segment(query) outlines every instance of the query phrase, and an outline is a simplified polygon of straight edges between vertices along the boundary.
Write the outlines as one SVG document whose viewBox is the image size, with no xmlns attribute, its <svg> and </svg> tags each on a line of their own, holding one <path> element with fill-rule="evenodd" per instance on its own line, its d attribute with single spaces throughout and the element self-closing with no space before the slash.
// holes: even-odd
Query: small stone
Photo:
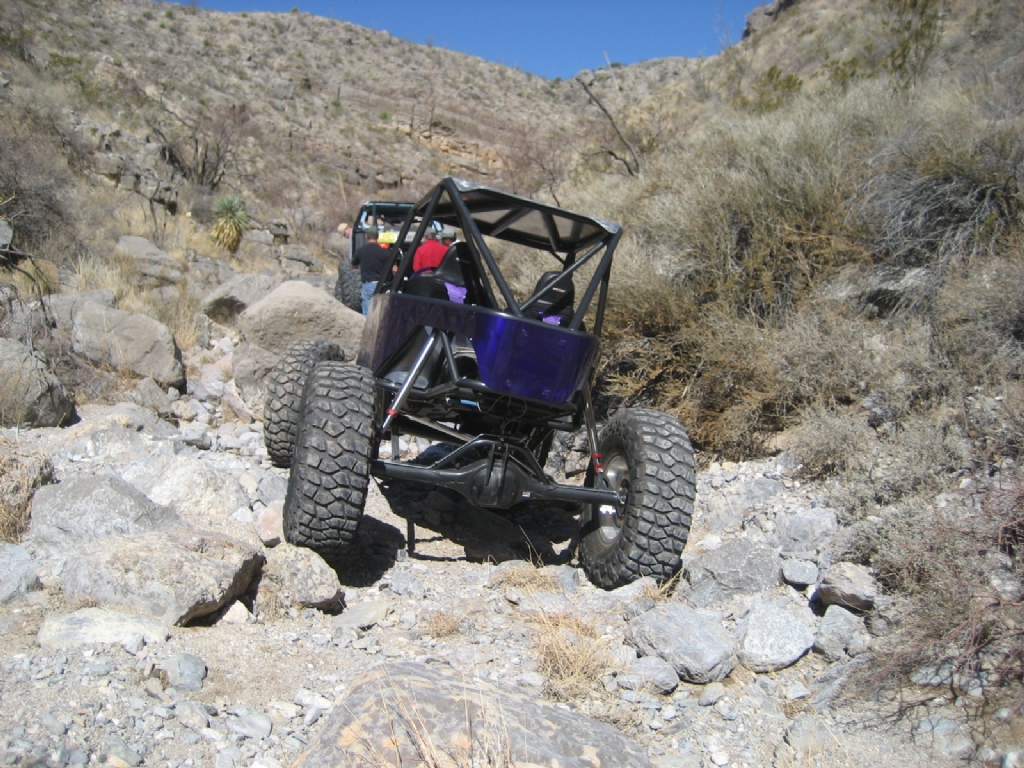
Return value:
<svg viewBox="0 0 1024 768">
<path fill-rule="evenodd" d="M 817 590 L 817 598 L 825 605 L 838 605 L 856 610 L 870 610 L 878 596 L 878 586 L 866 568 L 852 563 L 835 563 L 825 574 Z"/>
<path fill-rule="evenodd" d="M 323 713 L 320 707 L 312 706 L 303 718 L 303 726 L 308 728 L 315 724 L 319 720 Z"/>
<path fill-rule="evenodd" d="M 253 618 L 251 614 L 244 604 L 239 601 L 235 601 L 227 611 L 221 616 L 220 621 L 229 624 L 246 624 L 252 622 Z"/>
<path fill-rule="evenodd" d="M 345 608 L 344 612 L 332 619 L 332 624 L 336 632 L 347 629 L 354 629 L 367 630 L 385 619 L 390 611 L 390 607 L 387 603 L 380 601 L 371 601 L 350 606 Z"/>
<path fill-rule="evenodd" d="M 205 706 L 201 704 L 187 700 L 177 702 L 174 708 L 174 714 L 177 719 L 184 727 L 189 728 L 195 731 L 201 731 L 209 726 L 210 718 Z"/>
<path fill-rule="evenodd" d="M 263 713 L 251 711 L 243 715 L 228 720 L 227 725 L 229 730 L 250 739 L 259 740 L 268 737 L 272 731 L 272 721 L 270 717 Z"/>
<path fill-rule="evenodd" d="M 819 575 L 819 569 L 815 564 L 809 561 L 800 559 L 788 559 L 783 561 L 782 568 L 782 575 L 785 582 L 799 588 L 807 587 L 816 583 Z"/>
<path fill-rule="evenodd" d="M 122 645 L 125 651 L 136 657 L 143 649 L 145 645 L 145 639 L 141 633 L 136 633 L 131 636 L 131 638 Z"/>
<path fill-rule="evenodd" d="M 294 703 L 307 708 L 317 707 L 324 711 L 332 709 L 332 703 L 324 697 L 316 693 L 305 688 L 298 688 L 293 698 Z"/>
<path fill-rule="evenodd" d="M 64 723 L 59 720 L 50 713 L 44 711 L 40 716 L 40 723 L 47 732 L 56 737 L 62 736 L 66 733 L 67 729 Z"/>
<path fill-rule="evenodd" d="M 207 667 L 205 662 L 198 656 L 186 653 L 173 656 L 163 661 L 159 666 L 161 677 L 166 677 L 167 686 L 178 690 L 191 691 L 199 691 L 202 687 L 202 682 L 207 674 Z"/>
<path fill-rule="evenodd" d="M 796 682 L 787 689 L 786 694 L 787 700 L 792 701 L 803 699 L 811 695 L 811 691 L 801 682 Z"/>
<path fill-rule="evenodd" d="M 725 696 L 726 692 L 725 686 L 720 682 L 714 682 L 707 685 L 701 693 L 698 699 L 698 704 L 703 707 L 707 707 L 712 706 Z"/>
</svg>

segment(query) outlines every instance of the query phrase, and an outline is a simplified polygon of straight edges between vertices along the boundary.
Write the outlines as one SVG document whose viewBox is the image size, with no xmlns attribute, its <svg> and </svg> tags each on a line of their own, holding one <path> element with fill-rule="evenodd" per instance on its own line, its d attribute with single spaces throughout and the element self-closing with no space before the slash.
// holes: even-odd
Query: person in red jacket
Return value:
<svg viewBox="0 0 1024 768">
<path fill-rule="evenodd" d="M 431 227 L 426 230 L 423 243 L 416 250 L 413 261 L 413 271 L 418 272 L 424 269 L 432 269 L 437 267 L 441 262 L 447 251 L 447 247 L 438 241 L 436 231 Z"/>
</svg>

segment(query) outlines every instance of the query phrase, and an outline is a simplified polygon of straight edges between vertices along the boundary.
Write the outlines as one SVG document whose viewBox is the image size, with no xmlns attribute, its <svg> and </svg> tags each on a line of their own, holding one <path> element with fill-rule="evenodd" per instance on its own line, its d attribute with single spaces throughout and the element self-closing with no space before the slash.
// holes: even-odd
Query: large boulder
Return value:
<svg viewBox="0 0 1024 768">
<path fill-rule="evenodd" d="M 63 592 L 68 601 L 91 601 L 101 606 L 154 616 L 167 623 L 185 625 L 194 619 L 217 611 L 247 590 L 262 561 L 261 554 L 244 543 L 213 532 L 174 530 L 123 536 L 108 536 L 85 545 L 67 561 L 63 574 Z"/>
<path fill-rule="evenodd" d="M 322 264 L 313 254 L 312 250 L 302 244 L 284 244 L 279 247 L 279 257 L 282 268 L 290 275 L 297 275 L 313 271 L 319 272 L 322 268 Z"/>
<path fill-rule="evenodd" d="M 72 347 L 75 352 L 92 361 L 118 369 L 125 368 L 142 377 L 151 377 L 162 386 L 181 387 L 186 382 L 180 351 L 170 330 L 163 324 L 145 315 L 108 308 L 92 302 L 85 302 L 74 315 L 72 331 Z"/>
<path fill-rule="evenodd" d="M 66 424 L 73 418 L 75 411 L 74 404 L 63 385 L 50 369 L 48 361 L 43 353 L 17 341 L 0 338 L 0 426 L 56 427 Z"/>
<path fill-rule="evenodd" d="M 251 515 L 249 497 L 237 478 L 237 473 L 219 470 L 195 456 L 179 455 L 155 455 L 130 464 L 122 470 L 121 477 L 141 491 L 153 502 L 170 507 L 178 512 L 189 526 L 216 530 L 259 546 L 252 523 L 242 523 L 232 519 L 232 515 L 241 511 L 243 517 Z"/>
<path fill-rule="evenodd" d="M 642 654 L 658 656 L 670 664 L 683 681 L 699 684 L 706 684 L 724 679 L 736 665 L 736 640 L 721 624 L 716 615 L 698 611 L 677 601 L 660 604 L 630 621 L 627 630 L 627 641 Z"/>
<path fill-rule="evenodd" d="M 601 766 L 627 766 L 644 768 L 650 765 L 644 749 L 611 726 L 540 699 L 519 689 L 503 688 L 483 680 L 447 673 L 436 667 L 409 662 L 371 668 L 352 682 L 343 706 L 337 708 L 317 738 L 295 764 L 295 768 L 324 768 L 346 765 L 421 765 L 424 745 L 445 756 L 444 765 L 576 766 L 594 768 Z"/>
<path fill-rule="evenodd" d="M 824 655 L 827 660 L 833 662 L 845 660 L 849 656 L 855 656 L 867 650 L 871 641 L 862 618 L 839 605 L 830 605 L 827 609 L 814 640 L 814 650 Z"/>
<path fill-rule="evenodd" d="M 179 264 L 167 253 L 145 238 L 137 236 L 123 236 L 118 239 L 116 250 L 117 255 L 128 262 L 132 276 L 140 288 L 157 288 L 177 284 L 183 280 L 183 272 Z"/>
<path fill-rule="evenodd" d="M 36 567 L 29 553 L 21 546 L 0 541 L 0 604 L 10 602 L 18 598 L 27 592 L 41 587 Z"/>
<path fill-rule="evenodd" d="M 284 278 L 274 275 L 261 275 L 238 274 L 213 290 L 204 297 L 200 305 L 200 311 L 208 316 L 212 320 L 223 325 L 233 326 L 239 314 L 274 290 L 283 282 Z"/>
<path fill-rule="evenodd" d="M 774 672 L 792 665 L 810 649 L 814 642 L 814 633 L 811 625 L 780 601 L 760 600 L 751 610 L 740 627 L 742 638 L 739 650 L 739 661 L 745 668 L 758 673 Z"/>
<path fill-rule="evenodd" d="M 696 557 L 687 565 L 687 577 L 691 588 L 685 597 L 689 604 L 697 608 L 712 607 L 736 595 L 751 595 L 775 588 L 780 584 L 780 560 L 774 548 L 743 538 L 729 540 L 720 548 Z"/>
<path fill-rule="evenodd" d="M 253 413 L 263 413 L 267 389 L 267 377 L 280 358 L 280 356 L 253 344 L 244 341 L 235 348 L 233 355 L 234 381 L 240 396 Z"/>
<path fill-rule="evenodd" d="M 44 297 L 43 302 L 58 328 L 70 333 L 72 326 L 74 314 L 87 302 L 92 302 L 107 308 L 116 308 L 117 304 L 116 296 L 113 291 L 105 289 L 98 289 L 64 294 L 54 294 Z"/>
<path fill-rule="evenodd" d="M 307 338 L 323 338 L 337 342 L 345 351 L 347 359 L 354 359 L 360 345 L 364 320 L 363 316 L 347 308 L 327 293 L 317 289 L 303 281 L 287 281 L 261 300 L 244 311 L 238 318 L 238 326 L 246 340 L 277 354 L 283 354 L 297 341 Z"/>
<path fill-rule="evenodd" d="M 774 497 L 785 491 L 784 485 L 779 481 L 763 476 L 738 479 L 721 488 L 717 489 L 709 486 L 702 480 L 698 489 L 698 508 L 701 521 L 706 531 L 715 532 L 738 529 L 745 518 L 749 517 L 751 510 L 770 501 Z"/>
<path fill-rule="evenodd" d="M 189 272 L 190 284 L 194 290 L 211 290 L 231 280 L 237 273 L 226 263 L 220 259 L 198 258 L 189 263 Z"/>
<path fill-rule="evenodd" d="M 838 529 L 838 520 L 835 511 L 826 507 L 803 507 L 797 506 L 778 514 L 776 521 L 780 551 L 784 554 L 796 557 L 800 556 L 811 558 L 817 553 L 830 548 Z"/>
<path fill-rule="evenodd" d="M 182 520 L 172 510 L 154 503 L 137 489 L 116 476 L 101 475 L 83 477 L 40 488 L 32 499 L 31 525 L 28 543 L 36 547 L 68 553 L 95 539 L 114 534 L 127 534 L 166 529 L 182 525 Z"/>
<path fill-rule="evenodd" d="M 316 553 L 311 550 L 286 544 L 281 544 L 266 552 L 266 563 L 263 568 L 256 605 L 271 603 L 282 608 L 314 608 L 330 613 L 339 612 L 343 606 L 345 594 L 335 571 Z"/>
</svg>

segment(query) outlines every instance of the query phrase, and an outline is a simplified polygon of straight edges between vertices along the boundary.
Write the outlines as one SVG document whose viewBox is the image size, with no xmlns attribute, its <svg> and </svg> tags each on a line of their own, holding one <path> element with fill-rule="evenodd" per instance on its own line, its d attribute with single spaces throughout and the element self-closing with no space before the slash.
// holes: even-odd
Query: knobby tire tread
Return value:
<svg viewBox="0 0 1024 768">
<path fill-rule="evenodd" d="M 305 339 L 294 344 L 271 371 L 264 410 L 264 440 L 271 462 L 276 466 L 285 468 L 290 467 L 296 433 L 296 429 L 304 388 L 315 365 L 324 360 L 344 360 L 344 355 L 337 343 L 316 339 Z"/>
<path fill-rule="evenodd" d="M 309 548 L 325 556 L 333 556 L 343 551 L 354 539 L 366 500 L 372 454 L 376 445 L 373 434 L 374 382 L 370 372 L 354 364 L 326 360 L 316 365 L 310 376 L 300 416 L 283 515 L 285 539 L 292 544 Z"/>
<path fill-rule="evenodd" d="M 361 312 L 362 308 L 361 295 L 362 282 L 359 270 L 352 268 L 347 258 L 340 262 L 334 290 L 334 297 L 345 306 L 357 312 Z"/>
<path fill-rule="evenodd" d="M 692 447 L 685 429 L 675 418 L 654 410 L 636 408 L 619 410 L 607 423 L 600 439 L 601 451 L 605 458 L 615 449 L 626 455 L 629 466 L 630 486 L 623 525 L 618 539 L 609 547 L 588 525 L 596 520 L 596 510 L 589 514 L 585 508 L 579 553 L 580 561 L 590 581 L 603 589 L 613 589 L 649 575 L 662 584 L 680 571 L 682 552 L 689 534 L 695 495 L 695 473 Z M 588 472 L 588 485 L 594 482 Z"/>
</svg>

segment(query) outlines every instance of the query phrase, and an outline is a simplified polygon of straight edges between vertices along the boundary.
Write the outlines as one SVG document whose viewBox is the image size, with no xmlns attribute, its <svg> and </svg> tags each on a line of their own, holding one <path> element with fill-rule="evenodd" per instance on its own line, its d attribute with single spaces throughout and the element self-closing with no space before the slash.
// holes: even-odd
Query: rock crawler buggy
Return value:
<svg viewBox="0 0 1024 768">
<path fill-rule="evenodd" d="M 606 423 L 599 437 L 590 393 L 607 299 L 613 252 L 622 234 L 618 225 L 450 177 L 415 204 L 390 250 L 390 263 L 373 296 L 356 364 L 340 361 L 340 349 L 329 341 L 300 341 L 272 372 L 264 427 L 271 460 L 291 467 L 284 516 L 285 539 L 329 556 L 340 554 L 354 540 L 371 475 L 382 480 L 409 480 L 455 490 L 474 504 L 503 510 L 524 500 L 555 500 L 580 504 L 581 514 L 578 557 L 590 581 L 609 590 L 648 574 L 661 581 L 678 573 L 694 502 L 694 467 L 689 437 L 676 419 L 654 410 L 621 408 Z M 573 432 L 585 427 L 592 457 L 581 486 L 551 478 L 542 470 L 556 431 Z M 412 274 L 413 254 L 428 226 L 440 224 L 463 232 L 436 270 Z M 550 262 L 530 296 L 517 297 L 502 274 L 498 263 L 521 272 Z M 399 461 L 398 436 L 423 437 L 446 450 L 422 454 L 418 461 Z M 441 457 L 425 463 L 422 456 L 433 453 Z"/>
</svg>

